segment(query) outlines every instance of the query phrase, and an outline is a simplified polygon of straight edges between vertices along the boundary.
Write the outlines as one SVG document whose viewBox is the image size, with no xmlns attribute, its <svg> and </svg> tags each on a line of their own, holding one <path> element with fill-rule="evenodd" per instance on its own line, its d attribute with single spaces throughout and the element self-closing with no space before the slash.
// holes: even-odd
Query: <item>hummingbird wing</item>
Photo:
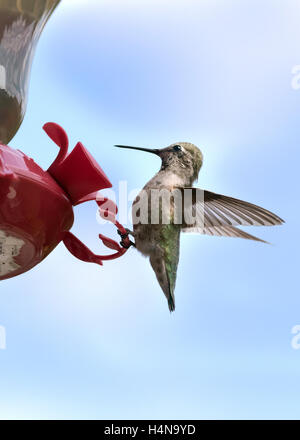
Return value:
<svg viewBox="0 0 300 440">
<path fill-rule="evenodd" d="M 202 233 L 213 235 L 232 236 L 237 236 L 250 239 L 256 239 L 256 238 L 234 227 L 242 225 L 247 226 L 255 225 L 256 226 L 262 226 L 279 225 L 285 222 L 275 214 L 257 205 L 227 196 L 196 188 L 181 188 L 182 193 L 183 207 L 183 214 L 182 231 L 194 229 L 203 229 Z"/>
<path fill-rule="evenodd" d="M 201 228 L 193 227 L 186 227 L 182 228 L 182 232 L 187 233 L 196 233 L 205 234 L 213 236 L 235 237 L 247 239 L 261 242 L 269 244 L 265 241 L 233 226 L 216 226 L 214 227 Z"/>
<path fill-rule="evenodd" d="M 176 281 L 177 269 L 179 258 L 179 250 L 180 226 L 178 225 L 169 224 L 162 227 L 160 233 L 160 239 L 154 250 L 150 256 L 150 262 L 159 283 L 167 299 L 170 312 L 175 311 L 175 298 L 174 293 Z"/>
</svg>

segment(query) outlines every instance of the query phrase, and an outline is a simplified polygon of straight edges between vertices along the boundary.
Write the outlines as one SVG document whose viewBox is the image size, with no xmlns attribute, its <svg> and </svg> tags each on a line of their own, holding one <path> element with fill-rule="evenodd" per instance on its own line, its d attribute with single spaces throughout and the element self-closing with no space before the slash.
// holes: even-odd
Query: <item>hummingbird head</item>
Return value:
<svg viewBox="0 0 300 440">
<path fill-rule="evenodd" d="M 162 161 L 161 170 L 169 170 L 187 179 L 192 183 L 196 180 L 203 162 L 203 155 L 199 148 L 193 144 L 185 142 L 177 142 L 165 148 L 159 149 L 151 149 L 119 145 L 115 145 L 116 147 L 123 148 L 132 149 L 149 152 L 159 156 Z"/>
<path fill-rule="evenodd" d="M 203 156 L 199 148 L 193 144 L 185 142 L 180 142 L 172 144 L 166 148 L 160 149 L 158 154 L 161 158 L 162 161 L 162 165 L 161 169 L 173 171 L 175 174 L 183 175 L 191 180 L 191 183 L 195 181 L 198 177 L 199 172 L 203 162 Z"/>
</svg>

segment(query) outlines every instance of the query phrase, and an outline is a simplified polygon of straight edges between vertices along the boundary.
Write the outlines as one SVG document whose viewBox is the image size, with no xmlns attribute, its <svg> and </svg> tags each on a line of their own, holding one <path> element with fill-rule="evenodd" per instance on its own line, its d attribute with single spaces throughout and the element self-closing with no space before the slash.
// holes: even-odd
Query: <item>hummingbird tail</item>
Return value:
<svg viewBox="0 0 300 440">
<path fill-rule="evenodd" d="M 175 299 L 174 295 L 175 279 L 174 279 L 172 284 L 172 278 L 170 281 L 168 270 L 166 266 L 166 263 L 163 258 L 157 257 L 157 253 L 150 256 L 150 262 L 162 290 L 168 302 L 168 306 L 170 311 L 171 312 L 175 311 Z"/>
<path fill-rule="evenodd" d="M 175 310 L 175 302 L 172 296 L 173 295 L 170 295 L 168 300 L 168 304 L 170 312 L 176 311 Z"/>
</svg>

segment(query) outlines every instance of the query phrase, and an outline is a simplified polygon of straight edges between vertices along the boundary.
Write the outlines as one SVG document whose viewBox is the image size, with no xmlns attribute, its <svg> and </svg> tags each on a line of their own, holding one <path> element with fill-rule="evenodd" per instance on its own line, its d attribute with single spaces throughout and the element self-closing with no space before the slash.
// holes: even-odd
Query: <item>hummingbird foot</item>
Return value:
<svg viewBox="0 0 300 440">
<path fill-rule="evenodd" d="M 131 235 L 133 235 L 133 232 L 126 228 L 126 233 L 124 234 L 119 230 L 117 231 L 121 238 L 120 244 L 123 248 L 128 249 L 132 246 L 135 247 L 136 247 L 135 243 L 133 241 L 129 240 L 128 241 L 128 236 Z"/>
<path fill-rule="evenodd" d="M 133 231 L 127 228 L 125 228 L 127 234 L 133 236 L 131 237 L 135 237 L 135 235 Z"/>
</svg>

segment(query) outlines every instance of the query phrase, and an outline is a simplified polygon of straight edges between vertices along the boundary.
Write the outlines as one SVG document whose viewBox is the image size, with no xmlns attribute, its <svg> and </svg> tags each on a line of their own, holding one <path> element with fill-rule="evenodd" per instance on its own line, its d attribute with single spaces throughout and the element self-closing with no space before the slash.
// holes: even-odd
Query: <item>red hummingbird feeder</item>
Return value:
<svg viewBox="0 0 300 440">
<path fill-rule="evenodd" d="M 29 270 L 40 262 L 62 241 L 70 252 L 76 257 L 85 262 L 91 262 L 102 265 L 103 261 L 117 258 L 123 255 L 130 246 L 130 241 L 124 227 L 116 220 L 117 208 L 113 202 L 103 197 L 97 201 L 97 191 L 113 186 L 99 165 L 82 144 L 78 142 L 74 149 L 68 154 L 68 138 L 65 130 L 55 123 L 46 123 L 43 128 L 48 135 L 60 148 L 59 154 L 46 172 L 30 158 L 20 151 L 0 143 L 0 280 L 11 278 Z M 98 203 L 101 216 L 115 225 L 122 238 L 121 245 L 109 238 L 98 234 L 105 246 L 116 251 L 110 255 L 96 255 L 70 232 L 74 219 L 73 206 L 92 200 Z"/>
</svg>

